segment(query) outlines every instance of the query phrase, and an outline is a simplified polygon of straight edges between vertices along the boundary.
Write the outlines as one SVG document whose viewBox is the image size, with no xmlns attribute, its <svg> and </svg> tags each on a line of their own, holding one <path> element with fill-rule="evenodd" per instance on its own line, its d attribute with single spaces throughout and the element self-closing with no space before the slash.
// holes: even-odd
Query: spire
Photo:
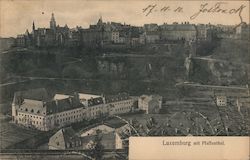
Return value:
<svg viewBox="0 0 250 160">
<path fill-rule="evenodd" d="M 32 30 L 35 31 L 35 24 L 33 20 Z"/>
<path fill-rule="evenodd" d="M 51 21 L 55 21 L 54 14 L 53 12 L 52 14 Z"/>
<path fill-rule="evenodd" d="M 101 14 L 97 24 L 100 25 L 103 23 L 102 18 Z"/>
<path fill-rule="evenodd" d="M 55 19 L 54 14 L 53 12 L 51 17 L 50 24 L 50 28 L 54 30 L 56 29 L 56 23 Z"/>
</svg>

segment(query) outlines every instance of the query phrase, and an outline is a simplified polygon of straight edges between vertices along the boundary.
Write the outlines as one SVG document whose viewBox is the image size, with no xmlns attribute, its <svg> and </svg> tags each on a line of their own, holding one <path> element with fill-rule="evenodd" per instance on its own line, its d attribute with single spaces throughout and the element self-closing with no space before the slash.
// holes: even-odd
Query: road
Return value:
<svg viewBox="0 0 250 160">
<path fill-rule="evenodd" d="M 238 63 L 224 60 L 211 58 L 209 57 L 192 57 L 192 59 L 195 59 L 209 61 L 214 62 L 229 63 L 239 65 L 244 65 L 250 67 L 250 64 Z"/>
<path fill-rule="evenodd" d="M 28 81 L 30 80 L 21 80 L 23 81 L 11 82 L 0 84 L 0 87 L 4 87 L 10 85 L 18 84 L 19 83 L 23 83 Z"/>
<path fill-rule="evenodd" d="M 227 89 L 236 89 L 243 90 L 250 89 L 246 87 L 242 87 L 230 86 L 225 86 L 211 85 L 205 85 L 193 83 L 177 83 L 176 86 L 183 86 L 181 85 L 186 86 L 192 86 L 197 87 L 212 88 Z"/>
<path fill-rule="evenodd" d="M 165 54 L 125 54 L 115 53 L 112 53 L 108 54 L 102 54 L 104 55 L 98 57 L 105 58 L 122 57 L 135 58 L 143 58 L 150 57 L 148 58 L 160 57 L 164 57 L 173 58 L 175 57 Z"/>
</svg>

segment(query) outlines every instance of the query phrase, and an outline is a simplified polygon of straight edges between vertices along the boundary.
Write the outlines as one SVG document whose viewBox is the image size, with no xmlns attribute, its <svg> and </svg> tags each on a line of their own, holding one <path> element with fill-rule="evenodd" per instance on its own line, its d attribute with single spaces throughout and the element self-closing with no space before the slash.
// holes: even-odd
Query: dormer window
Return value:
<svg viewBox="0 0 250 160">
<path fill-rule="evenodd" d="M 28 111 L 27 107 L 25 110 L 26 111 Z"/>
<path fill-rule="evenodd" d="M 32 108 L 31 110 L 32 114 L 34 111 Z"/>
<path fill-rule="evenodd" d="M 41 112 L 38 110 L 37 113 L 38 114 Z"/>
</svg>

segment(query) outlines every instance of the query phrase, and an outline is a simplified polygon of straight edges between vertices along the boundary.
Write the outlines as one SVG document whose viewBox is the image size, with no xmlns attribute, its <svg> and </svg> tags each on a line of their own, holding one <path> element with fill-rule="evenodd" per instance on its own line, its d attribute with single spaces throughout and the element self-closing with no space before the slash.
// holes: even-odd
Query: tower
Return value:
<svg viewBox="0 0 250 160">
<path fill-rule="evenodd" d="M 56 23 L 53 12 L 52 15 L 50 22 L 50 29 L 51 29 L 55 30 L 56 28 Z"/>
</svg>

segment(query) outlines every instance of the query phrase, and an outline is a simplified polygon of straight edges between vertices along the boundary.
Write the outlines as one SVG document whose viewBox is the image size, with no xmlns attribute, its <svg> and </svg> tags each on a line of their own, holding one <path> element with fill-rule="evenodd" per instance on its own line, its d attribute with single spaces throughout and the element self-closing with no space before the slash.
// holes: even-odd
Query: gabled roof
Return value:
<svg viewBox="0 0 250 160">
<path fill-rule="evenodd" d="M 68 98 L 59 100 L 55 100 L 47 102 L 45 104 L 47 111 L 46 115 L 47 114 L 50 114 L 62 112 L 64 111 L 73 109 L 83 107 L 85 106 L 79 101 L 75 98 L 74 97 L 70 97 Z"/>
<path fill-rule="evenodd" d="M 65 149 L 68 147 L 65 145 L 75 143 L 76 141 L 80 142 L 81 138 L 77 136 L 75 132 L 71 127 L 66 127 L 68 128 L 63 128 L 56 132 L 49 140 L 49 145 L 59 149 Z"/>
<path fill-rule="evenodd" d="M 30 99 L 23 99 L 23 100 L 18 109 L 18 111 L 38 115 L 43 115 L 43 116 L 61 112 L 77 108 L 84 107 L 84 105 L 77 99 L 73 97 L 68 97 L 70 98 L 55 100 L 45 101 L 41 101 Z"/>
<path fill-rule="evenodd" d="M 44 106 L 44 102 L 35 100 L 25 99 L 24 100 L 18 109 L 19 112 L 28 112 L 35 115 L 42 115 L 44 112 L 46 115 L 46 108 Z"/>
</svg>

